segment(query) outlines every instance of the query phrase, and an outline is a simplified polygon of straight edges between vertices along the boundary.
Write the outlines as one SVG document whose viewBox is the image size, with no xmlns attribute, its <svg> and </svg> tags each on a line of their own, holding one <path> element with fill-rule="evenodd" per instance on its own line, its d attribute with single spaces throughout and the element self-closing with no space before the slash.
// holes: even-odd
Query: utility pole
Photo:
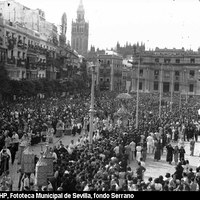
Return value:
<svg viewBox="0 0 200 200">
<path fill-rule="evenodd" d="M 159 104 L 159 120 L 161 118 L 162 104 L 161 105 L 162 101 L 162 88 L 163 76 L 162 78 L 163 74 L 163 64 L 161 64 L 161 70 L 160 83 L 160 91 Z"/>
<path fill-rule="evenodd" d="M 137 130 L 138 126 L 139 122 L 138 123 L 139 119 L 138 120 L 139 116 L 139 79 L 140 81 L 139 77 L 140 67 L 141 58 L 139 53 L 138 69 L 138 72 L 137 77 L 138 75 L 137 80 L 137 91 L 136 106 L 136 124 L 135 125 Z"/>
<path fill-rule="evenodd" d="M 186 103 L 188 103 L 188 87 L 186 74 L 187 70 L 185 68 L 184 73 L 184 81 L 186 88 L 185 86 L 186 94 Z"/>
<path fill-rule="evenodd" d="M 173 93 L 174 79 L 174 68 L 173 66 L 172 77 L 172 81 L 171 90 L 171 94 L 170 107 L 170 112 L 172 112 L 173 100 Z"/>
<path fill-rule="evenodd" d="M 181 99 L 182 95 L 181 96 L 181 92 L 180 90 L 179 101 L 179 113 L 181 110 L 181 103 L 182 103 Z"/>
<path fill-rule="evenodd" d="M 94 119 L 93 121 L 94 117 L 94 77 L 95 71 L 95 67 L 93 64 L 92 69 L 92 79 L 91 94 L 91 103 L 89 112 L 90 114 L 90 127 L 89 136 L 89 140 L 90 148 L 92 148 L 93 134 L 93 123 Z"/>
<path fill-rule="evenodd" d="M 180 88 L 179 103 L 179 113 L 181 110 L 182 99 L 180 98 L 182 98 L 181 91 L 182 93 L 182 88 L 184 84 L 185 80 L 184 82 L 184 78 L 182 74 L 181 81 L 182 79 L 181 83 L 182 81 L 182 86 Z"/>
</svg>

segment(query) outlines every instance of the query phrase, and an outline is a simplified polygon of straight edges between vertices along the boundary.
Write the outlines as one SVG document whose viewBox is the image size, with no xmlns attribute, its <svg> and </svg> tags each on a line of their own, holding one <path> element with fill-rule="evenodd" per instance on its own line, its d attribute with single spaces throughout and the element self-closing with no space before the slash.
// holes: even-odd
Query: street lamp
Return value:
<svg viewBox="0 0 200 200">
<path fill-rule="evenodd" d="M 159 102 L 159 120 L 161 118 L 162 104 L 162 89 L 163 75 L 163 64 L 161 64 L 161 69 L 160 82 L 160 89 Z"/>
<path fill-rule="evenodd" d="M 174 68 L 173 66 L 172 75 L 172 79 L 171 92 L 170 106 L 170 112 L 172 112 L 173 100 L 173 95 L 174 81 Z"/>
<path fill-rule="evenodd" d="M 90 124 L 89 139 L 89 143 L 91 148 L 92 148 L 93 136 L 93 127 L 94 111 L 94 83 L 95 79 L 94 81 L 95 71 L 95 67 L 93 64 L 92 69 L 92 78 L 91 93 L 91 103 L 89 112 L 90 114 Z"/>
<path fill-rule="evenodd" d="M 138 120 L 139 116 L 139 112 L 138 114 L 139 110 L 139 88 L 140 74 L 139 76 L 140 71 L 141 57 L 139 53 L 138 69 L 138 72 L 137 76 L 138 74 L 137 83 L 137 92 L 136 107 L 136 124 L 135 125 L 137 130 L 138 126 L 139 122 L 138 123 L 139 119 Z"/>
<path fill-rule="evenodd" d="M 184 81 L 186 94 L 186 103 L 188 103 L 188 91 L 187 84 L 186 80 L 187 80 L 186 74 L 187 70 L 185 68 L 184 70 Z"/>
</svg>

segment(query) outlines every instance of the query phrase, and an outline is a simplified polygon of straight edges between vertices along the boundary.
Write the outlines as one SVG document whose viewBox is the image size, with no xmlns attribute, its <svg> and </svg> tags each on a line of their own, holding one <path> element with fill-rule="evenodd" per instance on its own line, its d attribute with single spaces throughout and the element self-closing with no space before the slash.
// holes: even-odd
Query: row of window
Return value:
<svg viewBox="0 0 200 200">
<path fill-rule="evenodd" d="M 164 63 L 172 63 L 170 58 L 164 58 Z M 190 61 L 191 64 L 194 64 L 195 62 L 195 58 L 191 58 Z M 177 64 L 181 63 L 180 59 L 175 59 L 175 63 Z M 158 63 L 160 62 L 159 58 L 155 58 L 155 62 Z"/>
<path fill-rule="evenodd" d="M 113 64 L 118 64 L 116 65 L 117 67 L 121 66 L 122 62 L 117 61 L 116 63 L 115 60 L 107 60 L 99 59 L 99 63 L 101 64 L 105 64 L 110 65 L 113 61 Z"/>
<path fill-rule="evenodd" d="M 26 53 L 24 52 L 18 51 L 17 54 L 17 58 L 22 58 L 23 60 L 26 59 Z M 8 53 L 8 57 L 13 58 L 14 56 L 14 52 L 12 49 L 9 54 L 9 51 Z"/>
<path fill-rule="evenodd" d="M 79 33 L 83 33 L 84 31 L 84 27 L 82 27 L 76 26 L 78 27 L 73 27 L 73 31 L 75 34 L 75 32 Z"/>
<path fill-rule="evenodd" d="M 18 51 L 17 57 L 18 59 L 22 59 L 25 60 L 26 58 L 26 53 L 24 52 Z M 9 58 L 13 58 L 14 56 L 13 50 L 11 50 L 10 54 L 8 56 Z M 45 63 L 46 61 L 46 59 L 44 59 L 40 58 L 39 60 L 38 58 L 38 62 L 42 62 Z M 0 62 L 2 57 L 1 55 L 4 55 L 2 53 L 4 52 L 1 52 L 0 57 Z"/>
<path fill-rule="evenodd" d="M 170 83 L 168 82 L 163 82 L 163 92 L 170 92 Z M 159 89 L 159 83 L 158 81 L 154 81 L 154 86 L 153 84 L 154 91 L 158 91 Z M 181 89 L 178 88 L 180 88 L 180 84 L 178 83 L 174 83 L 174 91 L 177 92 Z M 189 84 L 189 92 L 194 92 L 194 84 Z M 142 90 L 142 82 L 140 82 L 139 86 L 139 90 Z"/>
<path fill-rule="evenodd" d="M 168 82 L 163 82 L 163 92 L 170 92 L 170 83 Z M 153 87 L 154 91 L 158 91 L 159 89 L 159 83 L 158 81 L 154 81 L 154 83 Z M 174 83 L 174 90 L 175 92 L 179 92 L 180 88 L 180 84 L 178 83 Z M 194 84 L 189 84 L 189 92 L 194 92 Z M 143 82 L 139 82 L 139 90 L 143 90 Z M 100 83 L 104 82 L 104 78 L 100 78 Z M 105 81 L 107 82 L 110 82 L 110 79 L 108 78 L 107 77 Z"/>
<path fill-rule="evenodd" d="M 27 73 L 27 78 L 30 79 L 44 78 L 45 78 L 45 74 L 33 74 Z"/>
<path fill-rule="evenodd" d="M 32 40 L 28 40 L 28 45 L 30 45 L 39 46 L 43 48 L 47 48 L 49 50 L 54 50 L 55 52 L 55 49 L 54 48 L 50 46 L 50 48 L 48 45 L 44 45 L 37 43 L 39 42 L 35 42 Z M 21 41 L 24 43 L 26 43 L 26 37 L 25 36 L 23 37 L 20 35 L 18 35 L 18 42 Z M 13 39 L 15 37 L 15 33 L 12 33 L 8 31 L 6 31 L 6 35 L 7 37 L 12 36 Z"/>
<path fill-rule="evenodd" d="M 165 78 L 169 78 L 170 76 L 170 71 L 164 71 L 164 76 Z M 195 75 L 195 70 L 190 70 L 189 72 L 189 76 L 192 77 L 196 76 Z M 181 76 L 180 75 L 180 71 L 174 71 L 174 75 L 177 77 Z M 142 69 L 139 70 L 139 75 L 142 76 L 144 75 L 144 70 Z M 159 74 L 159 70 L 154 70 L 154 76 L 158 76 Z"/>
</svg>

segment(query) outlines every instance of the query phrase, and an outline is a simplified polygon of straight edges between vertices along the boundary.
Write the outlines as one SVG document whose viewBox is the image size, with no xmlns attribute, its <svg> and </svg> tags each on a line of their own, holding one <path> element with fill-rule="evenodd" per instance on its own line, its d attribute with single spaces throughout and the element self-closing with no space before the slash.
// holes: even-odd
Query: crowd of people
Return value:
<svg viewBox="0 0 200 200">
<path fill-rule="evenodd" d="M 92 146 L 89 142 L 89 115 L 88 111 L 90 106 L 90 92 L 85 92 L 80 94 L 71 95 L 64 97 L 55 97 L 40 99 L 36 98 L 28 99 L 20 99 L 12 103 L 2 103 L 0 111 L 0 161 L 1 165 L 0 169 L 0 173 L 4 175 L 2 182 L 7 183 L 8 189 L 12 188 L 9 173 L 9 168 L 15 161 L 15 156 L 18 150 L 20 141 L 26 141 L 32 145 L 43 141 L 52 142 L 53 136 L 60 137 L 71 129 L 70 134 L 80 136 L 77 142 L 71 141 L 70 145 L 65 145 L 61 141 L 52 148 L 51 151 L 54 158 L 54 176 L 48 179 L 48 186 L 44 186 L 41 190 L 62 191 L 173 191 L 197 191 L 200 187 L 200 165 L 194 169 L 189 167 L 188 162 L 185 158 L 185 152 L 184 145 L 185 141 L 190 142 L 190 156 L 194 155 L 195 142 L 198 142 L 199 129 L 198 103 L 199 97 L 192 97 L 188 99 L 187 103 L 183 100 L 181 107 L 174 103 L 172 111 L 170 111 L 170 106 L 167 101 L 163 103 L 161 117 L 158 116 L 159 97 L 155 94 L 141 94 L 139 101 L 139 124 L 137 130 L 135 127 L 136 99 L 136 95 L 132 93 L 133 99 L 122 101 L 116 98 L 117 94 L 113 92 L 101 92 L 95 94 L 95 111 L 93 141 Z M 155 162 L 160 160 L 165 149 L 167 151 L 166 160 L 170 165 L 174 160 L 175 166 L 174 173 L 156 178 L 149 178 L 147 182 L 143 179 L 146 169 L 145 163 L 147 156 L 152 155 Z M 19 183 L 18 190 L 37 190 L 34 186 L 34 174 L 22 174 Z M 125 127 L 123 118 L 116 114 L 122 103 L 127 110 L 131 113 L 126 121 Z M 133 170 L 131 167 L 131 162 L 135 162 L 137 166 Z M 174 143 L 178 145 L 173 146 Z"/>
</svg>

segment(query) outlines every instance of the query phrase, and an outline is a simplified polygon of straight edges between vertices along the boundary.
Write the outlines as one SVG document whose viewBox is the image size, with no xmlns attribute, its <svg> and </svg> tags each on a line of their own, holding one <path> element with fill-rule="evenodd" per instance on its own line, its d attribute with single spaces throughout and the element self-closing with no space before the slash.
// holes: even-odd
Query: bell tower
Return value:
<svg viewBox="0 0 200 200">
<path fill-rule="evenodd" d="M 85 12 L 82 0 L 80 0 L 80 2 L 77 11 L 77 17 L 75 23 L 73 20 L 72 22 L 71 39 L 71 45 L 72 49 L 76 50 L 80 55 L 85 56 L 87 55 L 88 49 L 88 45 L 89 29 L 89 25 L 85 20 Z"/>
</svg>

